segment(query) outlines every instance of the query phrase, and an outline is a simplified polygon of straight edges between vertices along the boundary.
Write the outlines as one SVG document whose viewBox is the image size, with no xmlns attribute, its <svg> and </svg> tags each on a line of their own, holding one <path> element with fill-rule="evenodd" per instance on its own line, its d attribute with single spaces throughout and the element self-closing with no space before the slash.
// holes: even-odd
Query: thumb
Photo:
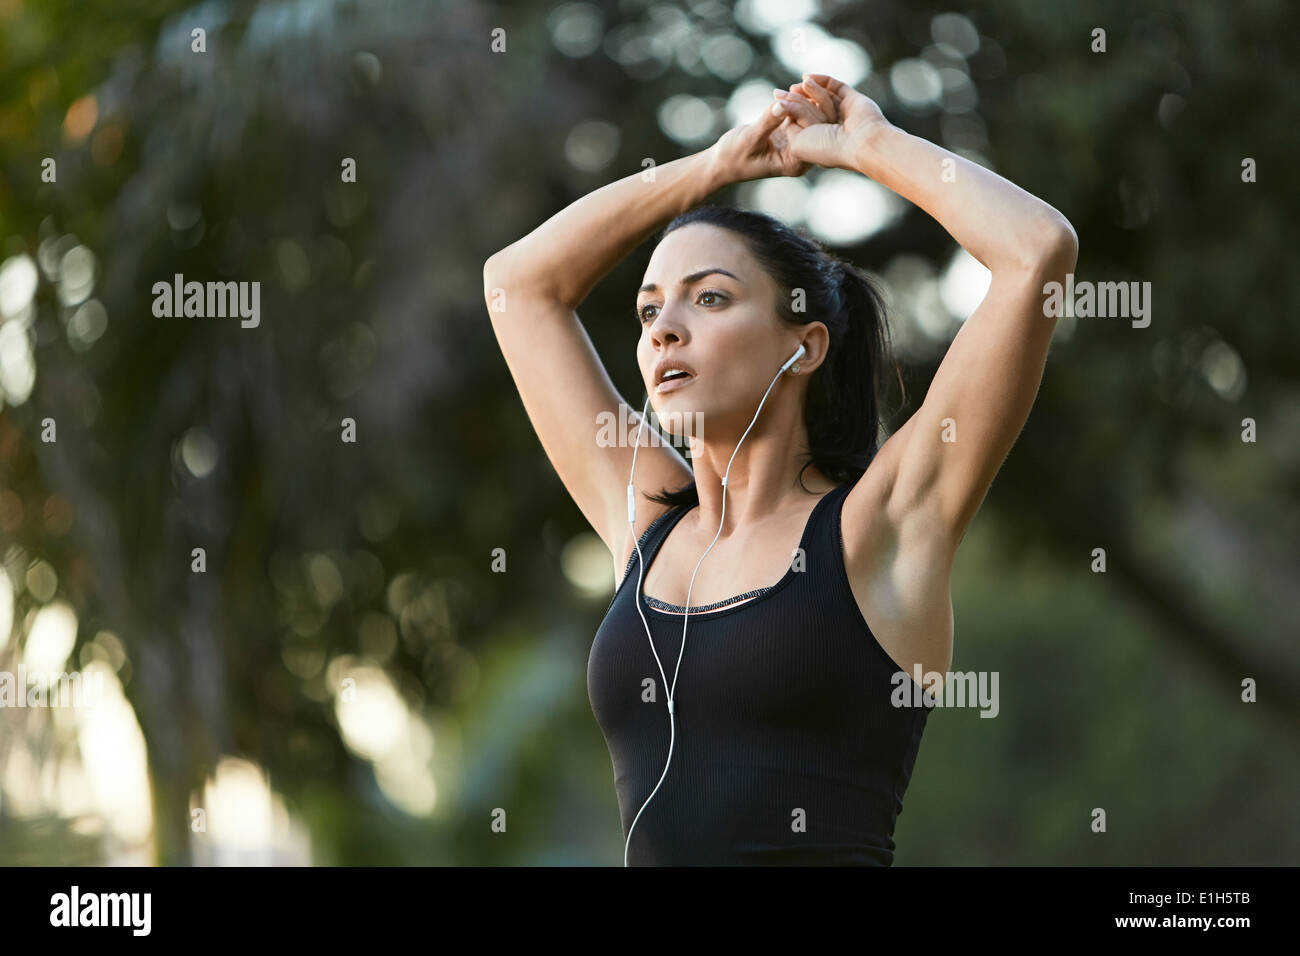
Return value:
<svg viewBox="0 0 1300 956">
<path fill-rule="evenodd" d="M 786 119 L 790 116 L 789 111 L 781 104 L 775 101 L 766 107 L 754 125 L 756 134 L 760 137 L 765 137 L 778 127 Z"/>
</svg>

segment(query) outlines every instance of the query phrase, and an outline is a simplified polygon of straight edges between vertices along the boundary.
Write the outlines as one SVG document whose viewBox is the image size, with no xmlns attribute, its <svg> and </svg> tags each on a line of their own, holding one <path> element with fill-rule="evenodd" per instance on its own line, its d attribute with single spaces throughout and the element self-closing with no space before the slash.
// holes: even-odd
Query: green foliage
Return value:
<svg viewBox="0 0 1300 956">
<path fill-rule="evenodd" d="M 160 862 L 189 860 L 188 800 L 224 753 L 255 760 L 311 830 L 316 861 L 336 863 L 615 863 L 621 848 L 609 761 L 585 700 L 585 655 L 606 602 L 576 596 L 559 570 L 559 547 L 587 528 L 541 452 L 482 313 L 482 261 L 588 190 L 687 150 L 660 132 L 655 113 L 670 94 L 727 97 L 737 84 L 677 65 L 622 67 L 604 49 L 571 60 L 550 43 L 547 4 L 93 3 L 0 4 L 0 240 L 4 257 L 83 244 L 94 253 L 107 330 L 88 347 L 77 347 L 55 280 L 43 271 L 30 327 L 37 381 L 25 403 L 0 405 L 0 489 L 7 564 L 48 560 L 79 617 L 78 654 L 102 627 L 117 633 L 129 658 L 126 689 L 149 746 Z M 1298 288 L 1290 268 L 1300 196 L 1288 181 L 1300 87 L 1282 41 L 1297 25 L 1287 3 L 1046 5 L 1023 0 L 964 10 L 990 43 L 971 62 L 992 166 L 1068 215 L 1080 238 L 1079 278 L 1151 281 L 1155 316 L 1146 330 L 1116 319 L 1082 319 L 1054 344 L 1038 402 L 957 560 L 955 669 L 1002 670 L 1000 718 L 963 711 L 932 715 L 897 832 L 900 863 L 1276 863 L 1296 860 L 1295 761 L 1276 761 L 1294 738 L 1300 698 L 1294 638 L 1300 503 Z M 407 704 L 433 724 L 438 807 L 428 819 L 394 809 L 370 765 L 341 738 L 325 663 L 342 654 L 378 660 Z M 879 77 L 927 44 L 938 2 L 844 5 L 824 26 L 867 46 Z M 590 335 L 626 398 L 640 401 L 628 310 L 645 256 L 630 256 L 581 307 Z M 262 282 L 262 323 L 152 316 L 152 284 L 173 277 Z M 78 862 L 89 851 L 64 825 L 12 817 L 0 798 L 0 860 Z M 915 208 L 897 226 L 839 254 L 879 271 L 902 252 L 945 263 L 953 242 Z M 563 158 L 568 130 L 594 117 L 618 126 L 620 150 L 606 170 L 580 173 Z M 748 76 L 792 83 L 765 39 L 735 26 L 723 5 L 681 5 L 693 31 L 736 32 L 755 48 Z M 606 0 L 605 31 L 652 29 L 655 11 Z M 1223 354 L 1238 355 L 1247 383 L 1236 395 L 1215 390 L 1206 369 Z M 893 122 L 942 143 L 942 119 L 885 104 Z M 196 433 L 215 448 L 215 468 L 197 479 L 182 459 Z M 939 346 L 908 369 L 918 395 L 942 354 Z M 382 617 L 398 637 L 384 656 L 368 643 Z M 95 122 L 79 136 L 73 104 L 93 95 Z M 71 527 L 51 530 L 49 501 L 71 505 Z M 1259 680 L 1260 704 L 1239 703 L 1241 677 Z M 192 27 L 208 29 L 208 53 L 190 53 Z M 1108 834 L 1087 830 L 1096 806 L 1108 809 Z M 1107 29 L 1108 53 L 1090 53 L 1090 31 Z M 45 156 L 58 160 L 58 184 L 39 181 Z M 1088 571 L 1094 547 L 1108 551 L 1107 574 Z M 342 418 L 356 419 L 359 442 L 339 442 Z M 358 182 L 340 182 L 342 157 L 357 159 Z M 490 52 L 494 26 L 507 28 L 508 52 Z M 44 417 L 58 421 L 58 443 L 39 441 Z M 1258 161 L 1258 183 L 1241 182 L 1242 158 Z M 207 549 L 207 573 L 190 572 L 194 546 Z M 509 811 L 505 835 L 488 829 L 496 807 Z M 492 548 L 510 556 L 506 575 L 491 572 Z M 0 723 L 0 779 L 13 743 Z M 1258 443 L 1240 441 L 1245 417 L 1258 422 Z M 20 591 L 14 621 L 41 602 Z"/>
</svg>

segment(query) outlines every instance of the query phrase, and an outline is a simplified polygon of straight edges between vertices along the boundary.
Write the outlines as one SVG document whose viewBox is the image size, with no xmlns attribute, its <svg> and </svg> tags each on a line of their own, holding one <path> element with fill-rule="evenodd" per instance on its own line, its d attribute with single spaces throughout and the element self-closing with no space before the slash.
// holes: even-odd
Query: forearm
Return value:
<svg viewBox="0 0 1300 956">
<path fill-rule="evenodd" d="M 1035 267 L 1077 241 L 1067 220 L 1048 204 L 995 173 L 952 152 L 891 125 L 883 125 L 854 151 L 851 167 L 912 202 L 934 217 L 965 250 L 990 270 Z"/>
<path fill-rule="evenodd" d="M 644 170 L 604 186 L 575 201 L 522 238 L 489 258 L 484 270 L 485 287 L 500 285 L 542 295 L 575 308 L 586 297 L 598 281 L 649 235 L 677 215 L 695 206 L 727 183 L 714 162 L 714 153 L 707 149 L 653 168 L 653 181 Z"/>
</svg>

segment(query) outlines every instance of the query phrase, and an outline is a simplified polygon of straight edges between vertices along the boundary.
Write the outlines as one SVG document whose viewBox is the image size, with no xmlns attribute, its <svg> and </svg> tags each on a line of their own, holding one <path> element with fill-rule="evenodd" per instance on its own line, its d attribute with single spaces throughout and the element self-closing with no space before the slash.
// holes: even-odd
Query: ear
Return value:
<svg viewBox="0 0 1300 956">
<path fill-rule="evenodd" d="M 798 376 L 807 376 L 816 370 L 825 360 L 829 347 L 829 332 L 825 324 L 819 321 L 809 323 L 800 327 L 801 336 L 796 345 L 802 344 L 806 350 L 796 363 L 799 367 Z"/>
</svg>

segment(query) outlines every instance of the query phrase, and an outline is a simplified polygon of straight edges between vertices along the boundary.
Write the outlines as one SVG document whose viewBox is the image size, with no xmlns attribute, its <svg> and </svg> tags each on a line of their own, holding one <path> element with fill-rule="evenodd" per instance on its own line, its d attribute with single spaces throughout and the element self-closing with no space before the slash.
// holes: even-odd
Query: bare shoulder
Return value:
<svg viewBox="0 0 1300 956">
<path fill-rule="evenodd" d="M 623 578 L 635 549 L 636 544 L 656 521 L 671 510 L 671 506 L 648 500 L 642 495 L 637 501 L 635 533 L 625 521 L 619 544 L 610 550 L 614 560 L 614 586 L 616 591 L 621 585 Z"/>
</svg>

